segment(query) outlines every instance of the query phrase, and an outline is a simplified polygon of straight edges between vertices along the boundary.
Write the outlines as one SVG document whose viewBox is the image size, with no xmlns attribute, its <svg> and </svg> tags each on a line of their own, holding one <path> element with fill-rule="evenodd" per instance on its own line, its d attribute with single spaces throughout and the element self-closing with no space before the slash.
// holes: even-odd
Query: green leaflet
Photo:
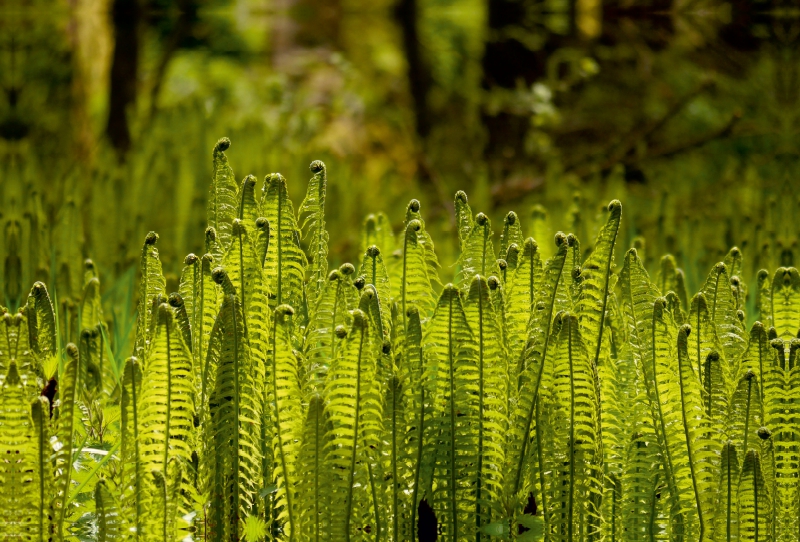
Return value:
<svg viewBox="0 0 800 542">
<path fill-rule="evenodd" d="M 222 246 L 218 239 L 216 229 L 210 225 L 205 232 L 205 252 L 212 255 L 215 262 L 220 262 L 226 250 L 226 248 Z"/>
<path fill-rule="evenodd" d="M 482 213 L 478 213 L 469 235 L 463 243 L 463 249 L 457 264 L 460 268 L 458 284 L 464 290 L 468 289 L 473 277 L 477 274 L 484 276 L 500 274 L 496 265 L 493 245 L 491 239 L 493 235 L 488 217 Z"/>
<path fill-rule="evenodd" d="M 345 341 L 337 353 L 337 357 L 329 373 L 325 393 L 327 400 L 326 411 L 329 417 L 331 428 L 327 438 L 329 444 L 326 461 L 333 469 L 331 503 L 332 509 L 337 511 L 331 519 L 331 539 L 349 541 L 360 524 L 372 524 L 375 512 L 371 508 L 372 501 L 369 474 L 367 470 L 369 444 L 378 442 L 380 431 L 380 402 L 374 389 L 375 360 L 372 333 L 367 315 L 357 309 L 353 315 L 353 323 Z"/>
<path fill-rule="evenodd" d="M 739 465 L 735 446 L 730 442 L 726 442 L 722 449 L 720 467 L 718 478 L 717 498 L 715 505 L 714 542 L 738 540 L 739 530 L 738 484 L 739 480 Z"/>
<path fill-rule="evenodd" d="M 234 176 L 233 171 L 229 165 L 225 151 L 229 148 L 231 143 L 228 138 L 222 138 L 215 145 L 213 151 L 213 166 L 214 172 L 208 195 L 207 212 L 208 226 L 214 228 L 217 239 L 221 246 L 220 254 L 227 250 L 230 243 L 232 221 L 238 214 L 239 207 L 238 188 Z"/>
<path fill-rule="evenodd" d="M 50 442 L 51 433 L 50 420 L 50 403 L 46 397 L 38 396 L 33 401 L 31 407 L 31 414 L 34 439 L 34 449 L 35 461 L 32 471 L 32 482 L 35 494 L 33 505 L 36 509 L 37 517 L 33 529 L 34 534 L 32 539 L 41 542 L 47 541 L 50 530 L 50 520 L 48 516 L 49 508 L 49 499 L 52 489 L 52 477 L 51 466 L 52 448 Z"/>
<path fill-rule="evenodd" d="M 433 442 L 427 443 L 434 461 L 433 480 L 433 508 L 446 540 L 455 541 L 472 535 L 476 527 L 475 504 L 471 488 L 476 482 L 477 472 L 476 468 L 478 437 L 475 427 L 477 416 L 478 371 L 474 338 L 466 319 L 458 288 L 449 283 L 440 296 L 434 316 L 424 338 L 423 354 L 436 369 L 437 384 L 433 416 L 437 418 L 438 434 Z"/>
<path fill-rule="evenodd" d="M 477 390 L 478 402 L 476 414 L 477 462 L 476 511 L 477 530 L 491 522 L 490 503 L 496 501 L 502 492 L 506 437 L 508 428 L 507 397 L 509 385 L 507 359 L 502 343 L 496 339 L 501 335 L 494 308 L 490 299 L 488 284 L 482 276 L 476 274 L 471 283 L 465 305 L 465 315 L 476 342 L 477 350 Z"/>
<path fill-rule="evenodd" d="M 288 540 L 297 540 L 300 529 L 297 494 L 299 473 L 297 467 L 299 452 L 299 443 L 303 433 L 300 383 L 297 370 L 298 364 L 291 347 L 291 332 L 289 320 L 293 314 L 293 309 L 287 305 L 280 305 L 275 312 L 275 322 L 272 332 L 269 373 L 271 377 L 268 402 L 272 410 L 269 417 L 274 425 L 273 432 L 273 453 L 275 460 L 274 476 L 277 487 L 277 504 L 280 509 L 277 520 L 283 521 Z"/>
<path fill-rule="evenodd" d="M 264 214 L 270 225 L 270 239 L 265 261 L 264 269 L 269 281 L 270 306 L 274 307 L 281 304 L 287 304 L 299 310 L 303 303 L 303 284 L 305 280 L 306 257 L 300 246 L 300 235 L 296 220 L 292 203 L 288 195 L 286 181 L 281 174 L 271 174 L 266 177 L 261 204 Z"/>
<path fill-rule="evenodd" d="M 308 186 L 306 195 L 299 209 L 299 215 L 301 222 L 301 228 L 306 231 L 306 236 L 308 240 L 310 256 L 309 276 L 307 288 L 307 296 L 311 307 L 315 304 L 325 281 L 328 269 L 328 234 L 325 224 L 325 200 L 327 184 L 326 168 L 323 162 L 316 160 L 311 163 L 309 167 L 313 174 Z"/>
<path fill-rule="evenodd" d="M 208 467 L 212 481 L 212 495 L 221 496 L 211 500 L 209 528 L 214 537 L 230 540 L 237 537 L 245 517 L 255 502 L 258 483 L 261 479 L 261 451 L 258 442 L 260 435 L 261 414 L 259 394 L 252 376 L 253 361 L 246 345 L 242 307 L 224 271 L 218 268 L 213 273 L 215 281 L 229 290 L 224 295 L 209 345 L 207 365 L 216 367 L 216 377 L 209 401 L 211 451 L 207 454 Z"/>
<path fill-rule="evenodd" d="M 405 532 L 407 525 L 405 520 L 406 514 L 412 506 L 409 500 L 410 494 L 406 489 L 409 482 L 410 466 L 409 459 L 405 454 L 403 443 L 406 426 L 406 419 L 403 399 L 404 395 L 403 382 L 393 370 L 385 386 L 383 409 L 383 424 L 380 449 L 381 459 L 376 470 L 383 472 L 383 494 L 377 498 L 382 501 L 386 517 L 386 530 L 390 540 L 406 540 L 410 538 L 411 533 Z"/>
<path fill-rule="evenodd" d="M 153 309 L 153 298 L 165 294 L 165 281 L 161 269 L 161 265 L 155 245 L 159 236 L 154 232 L 150 232 L 146 236 L 141 255 L 140 264 L 140 278 L 138 294 L 137 325 L 134 351 L 138 357 L 143 357 L 147 348 L 147 343 L 154 318 Z"/>
<path fill-rule="evenodd" d="M 428 277 L 432 284 L 440 285 L 438 270 L 440 266 L 435 251 L 433 241 L 429 234 L 426 230 L 424 221 L 420 214 L 420 202 L 414 199 L 410 201 L 406 209 L 406 213 L 404 227 L 406 234 L 411 222 L 415 220 L 419 221 L 420 228 L 416 229 L 418 242 L 424 250 L 424 259 L 426 264 Z"/>
<path fill-rule="evenodd" d="M 4 459 L 0 464 L 0 478 L 3 484 L 3 490 L 0 494 L 0 522 L 4 536 L 9 540 L 31 538 L 40 539 L 47 534 L 41 531 L 42 523 L 41 513 L 40 490 L 36 483 L 36 474 L 42 474 L 37 468 L 37 453 L 30 447 L 29 443 L 34 432 L 30 409 L 16 361 L 12 360 L 9 364 L 0 392 L 0 426 L 2 430 L 0 437 L 0 453 Z"/>
<path fill-rule="evenodd" d="M 770 499 L 762 473 L 760 455 L 757 450 L 750 450 L 745 457 L 738 485 L 738 514 L 739 540 L 758 542 L 766 541 L 771 539 L 771 531 L 772 513 Z"/>
</svg>

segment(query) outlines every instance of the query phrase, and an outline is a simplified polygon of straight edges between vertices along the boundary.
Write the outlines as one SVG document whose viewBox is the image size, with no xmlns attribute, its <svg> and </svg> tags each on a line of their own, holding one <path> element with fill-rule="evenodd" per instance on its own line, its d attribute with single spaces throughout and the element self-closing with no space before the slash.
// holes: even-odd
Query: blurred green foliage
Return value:
<svg viewBox="0 0 800 542">
<path fill-rule="evenodd" d="M 672 252 L 686 272 L 690 289 L 698 288 L 706 269 L 736 244 L 762 267 L 793 264 L 797 247 L 795 179 L 798 173 L 797 13 L 784 1 L 656 0 L 633 4 L 611 0 L 331 0 L 139 0 L 82 0 L 53 6 L 41 0 L 15 0 L 0 7 L 0 180 L 0 277 L 7 303 L 33 281 L 60 274 L 61 269 L 90 256 L 106 277 L 121 277 L 137 259 L 138 242 L 149 229 L 161 233 L 165 271 L 174 280 L 184 253 L 201 250 L 192 232 L 201 227 L 210 170 L 209 150 L 220 135 L 230 136 L 237 178 L 280 171 L 288 178 L 291 195 L 298 197 L 306 180 L 305 167 L 314 158 L 329 166 L 331 257 L 335 265 L 358 253 L 358 227 L 367 212 L 402 208 L 412 196 L 425 202 L 429 226 L 437 235 L 456 236 L 451 194 L 462 188 L 470 194 L 472 205 L 498 221 L 510 208 L 536 215 L 543 206 L 550 213 L 540 234 L 586 229 L 603 201 L 621 198 L 630 214 L 620 241 L 626 247 L 646 242 L 645 265 L 654 270 L 662 254 Z M 455 253 L 439 254 L 445 266 L 455 262 Z M 68 294 L 79 295 L 78 269 Z M 403 217 L 389 214 L 396 228 Z"/>
</svg>

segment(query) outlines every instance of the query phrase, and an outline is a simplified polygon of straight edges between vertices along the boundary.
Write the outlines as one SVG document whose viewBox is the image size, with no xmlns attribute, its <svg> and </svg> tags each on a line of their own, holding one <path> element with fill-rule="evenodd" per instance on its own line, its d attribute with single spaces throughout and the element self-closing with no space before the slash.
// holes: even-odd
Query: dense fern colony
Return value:
<svg viewBox="0 0 800 542">
<path fill-rule="evenodd" d="M 471 210 L 463 191 L 455 195 L 455 218 L 461 252 L 450 283 L 442 285 L 436 253 L 416 199 L 407 204 L 402 231 L 395 235 L 385 214 L 370 215 L 363 226 L 361 262 L 328 269 L 325 217 L 326 169 L 315 161 L 306 197 L 296 212 L 281 174 L 268 174 L 259 195 L 252 175 L 237 184 L 224 152 L 231 143 L 223 138 L 214 149 L 204 255 L 187 255 L 177 292 L 167 292 L 153 232 L 142 247 L 132 356 L 123 362 L 112 354 L 113 336 L 103 315 L 99 278 L 87 261 L 82 303 L 71 312 L 38 281 L 20 310 L 4 311 L 0 331 L 0 540 L 109 540 L 458 541 L 522 540 L 571 541 L 797 541 L 800 531 L 800 276 L 794 267 L 760 272 L 749 290 L 742 277 L 742 254 L 735 248 L 712 269 L 700 292 L 689 299 L 681 271 L 667 255 L 654 282 L 632 248 L 616 272 L 614 252 L 621 220 L 621 203 L 612 200 L 600 221 L 595 244 L 583 251 L 575 235 L 558 233 L 553 240 L 527 238 L 516 213 L 505 216 L 497 252 L 489 217 Z M 748 297 L 757 314 L 745 318 Z"/>
</svg>

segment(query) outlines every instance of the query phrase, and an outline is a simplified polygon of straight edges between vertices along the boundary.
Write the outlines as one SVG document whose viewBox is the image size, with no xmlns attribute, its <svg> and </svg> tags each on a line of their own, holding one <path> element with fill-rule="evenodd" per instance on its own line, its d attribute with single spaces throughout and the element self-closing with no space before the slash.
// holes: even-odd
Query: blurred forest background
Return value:
<svg viewBox="0 0 800 542">
<path fill-rule="evenodd" d="M 211 149 L 219 136 L 231 137 L 228 155 L 238 178 L 280 171 L 288 178 L 295 205 L 302 199 L 312 159 L 325 160 L 329 171 L 328 214 L 333 264 L 358 259 L 360 223 L 368 212 L 385 211 L 399 231 L 408 199 L 418 197 L 445 266 L 454 262 L 456 242 L 451 202 L 457 188 L 467 191 L 473 210 L 487 212 L 499 233 L 505 212 L 517 210 L 527 234 L 536 233 L 546 255 L 556 230 L 573 231 L 589 247 L 600 207 L 614 197 L 624 201 L 622 247 L 639 245 L 654 270 L 665 252 L 675 253 L 693 292 L 712 265 L 735 243 L 743 249 L 750 281 L 758 267 L 797 264 L 800 92 L 800 8 L 786 0 L 0 0 L 0 14 L 0 276 L 7 302 L 24 294 L 34 280 L 59 281 L 59 295 L 80 294 L 82 259 L 91 256 L 104 277 L 130 281 L 146 232 L 156 230 L 165 271 L 175 278 L 186 252 L 202 252 L 206 194 L 211 174 Z"/>
</svg>

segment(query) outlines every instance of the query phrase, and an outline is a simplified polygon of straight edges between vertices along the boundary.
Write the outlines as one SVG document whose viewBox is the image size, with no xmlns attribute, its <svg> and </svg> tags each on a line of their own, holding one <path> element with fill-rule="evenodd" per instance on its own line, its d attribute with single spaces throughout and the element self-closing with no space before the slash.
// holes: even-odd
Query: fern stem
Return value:
<svg viewBox="0 0 800 542">
<path fill-rule="evenodd" d="M 574 528 L 573 521 L 574 509 L 575 475 L 575 400 L 574 377 L 574 365 L 572 343 L 572 335 L 575 331 L 573 328 L 573 318 L 568 318 L 567 325 L 569 326 L 567 338 L 568 342 L 569 375 L 570 387 L 570 414 L 569 461 L 569 479 L 568 502 L 568 540 L 573 540 L 573 532 Z"/>
<path fill-rule="evenodd" d="M 399 385 L 396 385 L 392 395 L 392 412 L 391 425 L 392 429 L 391 436 L 392 472 L 392 486 L 391 490 L 392 496 L 392 523 L 393 541 L 399 541 L 399 514 L 398 491 L 398 473 L 397 464 L 398 460 L 397 456 L 398 452 L 397 437 L 399 430 L 397 426 L 398 391 Z M 393 383 L 397 383 L 397 381 L 393 379 Z"/>
<path fill-rule="evenodd" d="M 484 318 L 483 295 L 478 295 L 478 331 L 479 335 L 478 392 L 479 409 L 478 410 L 478 450 L 477 473 L 476 502 L 476 542 L 481 542 L 481 509 L 482 487 L 483 461 L 483 442 L 484 430 L 483 426 L 484 406 Z M 478 279 L 477 283 L 479 289 L 483 287 L 483 281 Z"/>
</svg>

